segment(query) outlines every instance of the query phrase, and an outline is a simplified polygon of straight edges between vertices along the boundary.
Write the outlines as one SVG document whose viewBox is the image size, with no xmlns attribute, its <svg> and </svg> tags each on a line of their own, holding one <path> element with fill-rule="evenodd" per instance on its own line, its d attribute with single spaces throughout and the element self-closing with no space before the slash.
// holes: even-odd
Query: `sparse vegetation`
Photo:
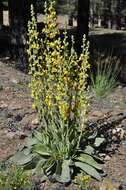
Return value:
<svg viewBox="0 0 126 190">
<path fill-rule="evenodd" d="M 32 190 L 34 189 L 34 185 L 30 178 L 31 177 L 27 175 L 26 173 L 25 175 L 23 168 L 18 167 L 15 165 L 11 165 L 6 168 L 6 167 L 1 165 L 0 172 L 0 190 Z"/>
<path fill-rule="evenodd" d="M 118 61 L 117 57 L 113 57 L 112 55 L 108 55 L 107 58 L 105 55 L 99 54 L 98 53 L 98 58 L 95 60 L 96 70 L 93 74 L 92 72 L 91 75 L 92 89 L 97 98 L 103 98 L 111 94 L 111 93 L 117 85 L 118 84 L 117 79 L 118 81 L 118 76 L 120 72 L 121 69 L 119 63 L 119 59 Z"/>
</svg>

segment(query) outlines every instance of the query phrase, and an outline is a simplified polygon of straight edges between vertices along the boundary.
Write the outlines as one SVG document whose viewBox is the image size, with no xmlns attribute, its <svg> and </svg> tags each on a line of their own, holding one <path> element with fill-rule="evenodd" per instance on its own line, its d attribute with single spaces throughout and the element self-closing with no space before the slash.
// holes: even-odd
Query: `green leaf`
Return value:
<svg viewBox="0 0 126 190">
<path fill-rule="evenodd" d="M 88 137 L 88 139 L 92 139 L 96 138 L 97 134 L 97 132 L 96 130 L 93 134 Z"/>
<path fill-rule="evenodd" d="M 41 144 L 37 144 L 36 146 L 35 144 L 34 150 L 35 152 L 43 156 L 50 156 L 50 154 L 47 147 L 45 145 Z"/>
<path fill-rule="evenodd" d="M 62 161 L 57 161 L 56 164 L 56 169 L 55 174 L 57 179 L 57 175 L 58 177 L 61 175 L 62 167 Z"/>
<path fill-rule="evenodd" d="M 62 164 L 62 168 L 60 177 L 59 177 L 58 181 L 63 183 L 67 183 L 71 181 L 70 168 L 70 160 L 64 160 Z"/>
<path fill-rule="evenodd" d="M 81 154 L 80 156 L 76 158 L 78 160 L 82 162 L 84 162 L 97 169 L 102 170 L 102 169 L 101 165 L 96 162 L 93 157 L 87 154 Z"/>
<path fill-rule="evenodd" d="M 95 147 L 99 147 L 105 140 L 105 138 L 97 137 L 99 138 L 96 138 L 94 143 Z"/>
<path fill-rule="evenodd" d="M 34 135 L 37 140 L 42 141 L 42 134 L 40 132 L 36 132 Z"/>
<path fill-rule="evenodd" d="M 32 159 L 36 156 L 32 154 L 26 155 L 22 152 L 17 152 L 14 156 L 10 158 L 10 162 L 13 162 L 17 164 L 18 165 L 23 165 L 27 164 L 32 161 Z"/>
<path fill-rule="evenodd" d="M 38 162 L 35 169 L 35 173 L 37 174 L 40 173 L 38 174 L 43 174 L 43 166 L 46 160 L 47 159 L 42 159 L 39 161 Z"/>
<path fill-rule="evenodd" d="M 27 138 L 26 143 L 26 147 L 30 147 L 38 143 L 38 140 L 35 138 Z"/>
<path fill-rule="evenodd" d="M 94 152 L 94 148 L 92 146 L 88 145 L 87 145 L 84 151 L 86 153 L 90 155 L 92 155 Z"/>
<path fill-rule="evenodd" d="M 47 176 L 48 176 L 52 173 L 54 173 L 53 168 L 55 165 L 55 161 L 51 158 L 49 158 L 49 160 L 48 158 L 43 166 L 43 168 Z"/>
<path fill-rule="evenodd" d="M 89 165 L 85 163 L 79 162 L 75 162 L 75 166 L 79 168 L 85 172 L 89 175 L 98 180 L 101 181 L 101 177 L 99 173 L 98 173 L 96 169 Z"/>
<path fill-rule="evenodd" d="M 27 148 L 26 148 L 22 151 L 25 155 L 29 155 L 31 153 L 31 149 Z"/>
</svg>

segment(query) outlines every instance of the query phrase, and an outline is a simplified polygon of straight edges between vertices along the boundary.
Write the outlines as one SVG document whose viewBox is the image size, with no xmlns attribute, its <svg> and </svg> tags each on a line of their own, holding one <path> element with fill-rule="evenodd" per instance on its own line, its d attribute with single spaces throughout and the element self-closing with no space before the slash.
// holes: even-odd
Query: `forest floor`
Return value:
<svg viewBox="0 0 126 190">
<path fill-rule="evenodd" d="M 32 101 L 30 95 L 30 91 L 28 87 L 29 80 L 29 76 L 20 71 L 15 69 L 12 65 L 6 63 L 1 60 L 0 63 L 0 161 L 4 160 L 15 152 L 19 146 L 19 145 L 23 143 L 25 139 L 37 126 L 37 120 L 36 114 L 31 108 Z M 114 92 L 106 98 L 100 101 L 96 98 L 91 98 L 91 107 L 89 115 L 89 121 L 93 122 L 107 118 L 112 117 L 116 117 L 121 114 L 126 113 L 126 87 L 121 85 L 116 88 Z M 105 155 L 105 162 L 104 167 L 108 175 L 105 178 L 103 183 L 102 181 L 101 190 L 105 189 L 104 188 L 104 183 L 107 179 L 107 181 L 112 181 L 113 184 L 118 187 L 121 186 L 125 190 L 126 190 L 126 141 L 122 136 L 122 140 L 121 144 L 114 143 L 113 146 L 118 147 L 114 154 L 109 154 Z M 123 129 L 124 132 L 126 132 L 126 120 L 125 118 L 118 123 L 118 125 L 113 126 Z M 109 148 L 112 149 L 112 147 Z"/>
</svg>

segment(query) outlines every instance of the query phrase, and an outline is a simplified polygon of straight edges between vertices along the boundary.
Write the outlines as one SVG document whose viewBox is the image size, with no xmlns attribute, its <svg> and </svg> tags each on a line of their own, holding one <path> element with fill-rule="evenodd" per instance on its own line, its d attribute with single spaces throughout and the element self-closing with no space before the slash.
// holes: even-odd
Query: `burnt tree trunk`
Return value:
<svg viewBox="0 0 126 190">
<path fill-rule="evenodd" d="M 78 0 L 78 11 L 77 26 L 77 50 L 79 54 L 81 52 L 81 48 L 83 36 L 85 33 L 86 37 L 88 37 L 88 33 L 89 29 L 88 25 L 89 21 L 89 12 L 90 0 Z"/>
<path fill-rule="evenodd" d="M 9 19 L 11 34 L 11 50 L 12 57 L 17 59 L 18 67 L 20 67 L 20 69 L 24 69 L 23 70 L 27 68 L 26 51 L 27 32 L 27 25 L 28 21 L 30 18 L 30 7 L 32 3 L 33 0 L 10 0 L 8 1 L 9 7 Z"/>
</svg>

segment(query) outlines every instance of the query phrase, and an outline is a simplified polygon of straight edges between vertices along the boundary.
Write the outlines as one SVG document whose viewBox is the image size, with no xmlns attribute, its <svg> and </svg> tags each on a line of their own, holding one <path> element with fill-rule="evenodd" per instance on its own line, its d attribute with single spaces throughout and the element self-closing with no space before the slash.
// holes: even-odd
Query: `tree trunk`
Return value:
<svg viewBox="0 0 126 190">
<path fill-rule="evenodd" d="M 0 3 L 0 30 L 2 28 L 3 22 L 3 5 L 1 1 Z"/>
<path fill-rule="evenodd" d="M 111 0 L 109 0 L 108 3 L 108 28 L 111 29 L 112 27 L 112 11 L 111 10 L 112 4 Z"/>
<path fill-rule="evenodd" d="M 116 14 L 116 24 L 117 28 L 115 29 L 121 29 L 121 0 L 119 0 L 117 1 Z"/>
<path fill-rule="evenodd" d="M 27 23 L 30 18 L 30 6 L 32 2 L 32 0 L 10 0 L 8 1 L 9 7 L 9 21 L 10 25 L 11 35 L 12 57 L 18 59 L 18 62 L 20 69 L 26 69 L 27 65 L 26 56 L 26 50 L 27 32 Z"/>
<path fill-rule="evenodd" d="M 77 50 L 79 54 L 81 52 L 81 48 L 83 36 L 85 33 L 86 37 L 88 37 L 88 33 L 89 27 L 88 28 L 89 18 L 89 10 L 90 0 L 78 0 L 78 11 L 77 26 Z"/>
<path fill-rule="evenodd" d="M 104 1 L 103 4 L 103 24 L 104 28 L 105 28 L 109 27 L 107 25 L 108 16 L 107 13 L 108 15 L 107 6 L 107 1 Z"/>
</svg>

